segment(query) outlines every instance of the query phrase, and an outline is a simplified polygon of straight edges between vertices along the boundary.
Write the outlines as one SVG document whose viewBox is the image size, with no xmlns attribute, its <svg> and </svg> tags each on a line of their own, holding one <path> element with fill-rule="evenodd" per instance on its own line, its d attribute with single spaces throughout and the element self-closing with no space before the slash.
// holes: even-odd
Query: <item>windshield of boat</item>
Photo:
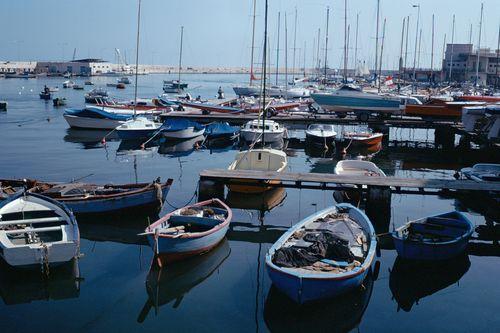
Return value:
<svg viewBox="0 0 500 333">
<path fill-rule="evenodd" d="M 309 126 L 309 130 L 313 130 L 322 131 L 320 130 L 327 131 L 333 131 L 333 125 L 314 124 L 313 124 Z"/>
</svg>

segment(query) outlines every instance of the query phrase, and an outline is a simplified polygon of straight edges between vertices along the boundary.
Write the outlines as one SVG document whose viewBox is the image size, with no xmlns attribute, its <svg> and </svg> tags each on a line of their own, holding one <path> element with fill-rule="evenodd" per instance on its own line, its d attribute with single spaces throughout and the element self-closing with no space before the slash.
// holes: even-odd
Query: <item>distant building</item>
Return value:
<svg viewBox="0 0 500 333">
<path fill-rule="evenodd" d="M 37 62 L 30 62 L 10 61 L 0 61 L 0 74 L 15 73 L 34 73 L 35 69 L 37 65 Z"/>
<path fill-rule="evenodd" d="M 445 55 L 443 60 L 442 79 L 448 81 L 476 81 L 477 59 L 477 48 L 475 51 L 472 44 L 447 44 Z M 479 68 L 478 83 L 483 85 L 496 83 L 500 75 L 500 65 L 498 61 L 500 50 L 492 51 L 488 48 L 481 48 L 479 54 Z"/>
<path fill-rule="evenodd" d="M 66 62 L 38 62 L 36 69 L 36 73 L 46 73 L 49 75 L 61 75 L 65 73 L 69 73 L 73 75 L 84 76 L 90 76 L 107 74 L 112 72 L 112 64 L 103 60 L 99 59 L 91 59 L 84 59 L 74 60 Z"/>
</svg>

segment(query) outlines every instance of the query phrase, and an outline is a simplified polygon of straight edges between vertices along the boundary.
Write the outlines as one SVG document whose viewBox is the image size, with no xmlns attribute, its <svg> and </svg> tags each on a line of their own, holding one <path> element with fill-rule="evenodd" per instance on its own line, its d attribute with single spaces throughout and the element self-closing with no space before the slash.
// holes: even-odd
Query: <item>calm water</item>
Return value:
<svg viewBox="0 0 500 333">
<path fill-rule="evenodd" d="M 82 258 L 75 265 L 52 271 L 49 281 L 43 281 L 34 273 L 16 273 L 2 267 L 0 274 L 0 315 L 2 332 L 80 332 L 237 331 L 241 332 L 290 331 L 343 331 L 382 332 L 399 331 L 498 332 L 500 328 L 500 292 L 497 281 L 500 273 L 499 257 L 470 254 L 436 270 L 406 268 L 397 260 L 395 250 L 382 250 L 378 277 L 366 279 L 363 289 L 312 307 L 297 308 L 272 288 L 264 266 L 265 252 L 283 231 L 302 218 L 333 203 L 331 191 L 280 189 L 261 197 L 232 196 L 227 199 L 234 208 L 234 224 L 225 241 L 212 252 L 194 260 L 167 268 L 160 272 L 149 270 L 152 252 L 136 234 L 143 230 L 148 221 L 146 216 L 114 216 L 80 220 Z M 206 168 L 225 168 L 233 160 L 237 147 L 194 150 L 188 145 L 173 146 L 168 144 L 141 151 L 110 138 L 105 148 L 99 142 L 105 133 L 69 129 L 62 115 L 63 111 L 39 99 L 38 94 L 45 84 L 61 88 L 55 95 L 68 98 L 68 107 L 83 107 L 83 91 L 62 89 L 62 77 L 30 80 L 0 79 L 0 98 L 9 102 L 8 112 L 0 112 L 0 178 L 35 178 L 50 181 L 67 181 L 89 175 L 84 181 L 100 183 L 150 182 L 158 177 L 175 179 L 162 213 L 195 200 L 199 172 Z M 371 158 L 389 175 L 416 177 L 451 178 L 457 168 L 486 160 L 488 156 L 390 148 L 385 147 Z M 431 196 L 410 195 L 393 195 L 390 209 L 385 214 L 370 214 L 379 233 L 391 230 L 410 219 L 454 209 L 465 210 L 477 226 L 485 223 L 484 215 L 470 210 L 470 201 Z M 300 146 L 289 145 L 290 171 L 332 173 L 336 160 Z M 187 77 L 193 96 L 214 97 L 219 86 L 230 96 L 232 84 L 245 81 L 246 77 L 235 75 L 192 75 Z M 140 76 L 139 97 L 152 97 L 160 93 L 162 81 L 167 75 Z M 432 133 L 427 131 L 392 130 L 390 139 L 418 138 L 422 140 L 432 139 Z M 130 85 L 124 92 L 108 88 L 116 97 L 131 98 L 134 91 Z M 113 82 L 115 78 L 92 78 L 97 85 Z"/>
</svg>

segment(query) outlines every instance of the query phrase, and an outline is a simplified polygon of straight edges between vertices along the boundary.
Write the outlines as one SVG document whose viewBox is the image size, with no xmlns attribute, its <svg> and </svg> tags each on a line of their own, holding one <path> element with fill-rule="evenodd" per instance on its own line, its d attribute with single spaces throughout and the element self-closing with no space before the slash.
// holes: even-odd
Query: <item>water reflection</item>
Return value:
<svg viewBox="0 0 500 333">
<path fill-rule="evenodd" d="M 61 300 L 65 299 L 78 298 L 80 293 L 80 283 L 83 279 L 80 276 L 79 268 L 77 259 L 58 267 L 51 268 L 48 277 L 43 277 L 39 271 L 34 271 L 27 273 L 27 271 L 12 268 L 3 262 L 0 262 L 0 295 L 3 301 L 7 305 L 22 304 L 42 300 L 46 301 L 53 300 Z"/>
<path fill-rule="evenodd" d="M 411 310 L 414 304 L 418 304 L 419 300 L 425 297 L 429 296 L 458 282 L 469 269 L 471 264 L 468 255 L 463 255 L 446 261 L 423 263 L 417 263 L 397 257 L 390 273 L 389 286 L 391 290 L 393 297 L 398 304 L 398 312 L 400 308 L 407 312 Z"/>
<path fill-rule="evenodd" d="M 231 251 L 228 240 L 224 238 L 222 242 L 215 248 L 211 251 L 203 255 L 195 257 L 186 261 L 182 261 L 160 269 L 155 265 L 152 266 L 146 280 L 146 290 L 148 298 L 138 316 L 137 321 L 140 323 L 144 322 L 153 307 L 157 316 L 160 307 L 173 302 L 172 306 L 174 309 L 180 307 L 183 297 L 186 295 L 195 287 L 201 283 L 214 273 L 223 263 L 229 256 Z"/>
<path fill-rule="evenodd" d="M 321 332 L 347 332 L 358 326 L 369 303 L 372 292 L 374 282 L 372 274 L 368 274 L 362 286 L 348 293 L 332 299 L 303 305 L 298 305 L 272 286 L 267 297 L 264 308 L 264 320 L 270 332 L 308 332 L 312 331 Z"/>
<path fill-rule="evenodd" d="M 158 153 L 164 155 L 169 155 L 177 157 L 186 156 L 192 153 L 195 149 L 199 149 L 204 139 L 203 135 L 187 140 L 180 141 L 178 140 L 161 140 L 160 147 L 159 145 Z"/>
<path fill-rule="evenodd" d="M 252 210 L 257 210 L 263 213 L 271 210 L 282 203 L 286 197 L 286 192 L 285 188 L 273 188 L 269 190 L 262 193 L 255 194 L 247 193 L 236 193 L 229 190 L 225 202 L 232 208 Z"/>
<path fill-rule="evenodd" d="M 102 139 L 106 136 L 106 141 L 119 141 L 118 135 L 114 132 L 110 133 L 112 131 L 106 130 L 88 130 L 84 129 L 68 128 L 66 131 L 67 134 L 64 137 L 64 141 L 67 142 L 81 144 L 83 149 L 95 149 L 103 147 L 102 143 Z"/>
</svg>

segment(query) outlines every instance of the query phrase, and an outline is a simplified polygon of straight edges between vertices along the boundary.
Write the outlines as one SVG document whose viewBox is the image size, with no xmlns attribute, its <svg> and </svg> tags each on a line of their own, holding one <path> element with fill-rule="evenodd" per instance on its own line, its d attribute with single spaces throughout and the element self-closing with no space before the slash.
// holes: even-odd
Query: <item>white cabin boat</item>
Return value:
<svg viewBox="0 0 500 333">
<path fill-rule="evenodd" d="M 332 143 L 337 134 L 338 133 L 334 130 L 334 126 L 329 124 L 312 124 L 308 126 L 305 132 L 307 140 L 312 143 L 324 144 L 325 145 Z"/>
<path fill-rule="evenodd" d="M 258 119 L 247 122 L 241 130 L 240 135 L 245 141 L 250 142 L 257 142 L 262 140 L 266 143 L 281 141 L 283 139 L 285 132 L 285 128 L 280 124 L 274 121 L 270 120 L 263 121 Z"/>
</svg>

